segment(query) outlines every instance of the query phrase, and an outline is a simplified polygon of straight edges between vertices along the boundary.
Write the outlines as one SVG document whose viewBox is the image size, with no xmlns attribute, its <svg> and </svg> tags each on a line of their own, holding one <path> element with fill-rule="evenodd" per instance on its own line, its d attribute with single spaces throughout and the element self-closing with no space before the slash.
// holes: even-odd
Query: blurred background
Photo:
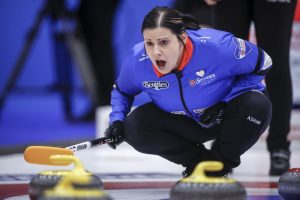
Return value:
<svg viewBox="0 0 300 200">
<path fill-rule="evenodd" d="M 174 0 L 129 0 L 111 1 L 47 0 L 0 0 L 0 7 L 0 108 L 0 155 L 21 152 L 29 145 L 59 145 L 63 146 L 80 142 L 98 137 L 105 128 L 105 123 L 100 122 L 104 118 L 106 122 L 109 108 L 109 94 L 114 78 L 118 75 L 121 65 L 129 50 L 136 43 L 142 41 L 142 36 L 140 29 L 143 18 L 155 5 L 165 5 L 170 6 L 174 5 Z M 290 61 L 293 81 L 293 95 L 294 109 L 299 109 L 300 101 L 300 17 L 299 0 L 298 2 L 293 29 Z M 203 25 L 211 26 L 210 8 L 203 6 Z M 136 99 L 134 104 L 139 105 L 149 100 L 145 94 L 141 94 Z M 105 110 L 107 114 L 96 114 L 100 110 Z M 255 43 L 255 35 L 250 37 Z"/>
</svg>

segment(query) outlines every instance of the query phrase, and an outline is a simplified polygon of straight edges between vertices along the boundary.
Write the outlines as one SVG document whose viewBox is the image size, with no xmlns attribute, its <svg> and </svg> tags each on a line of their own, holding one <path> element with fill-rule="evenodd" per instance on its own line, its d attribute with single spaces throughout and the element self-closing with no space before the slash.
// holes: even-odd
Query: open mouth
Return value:
<svg viewBox="0 0 300 200">
<path fill-rule="evenodd" d="M 156 64 L 158 68 L 164 68 L 166 64 L 166 61 L 162 60 L 156 60 Z"/>
</svg>

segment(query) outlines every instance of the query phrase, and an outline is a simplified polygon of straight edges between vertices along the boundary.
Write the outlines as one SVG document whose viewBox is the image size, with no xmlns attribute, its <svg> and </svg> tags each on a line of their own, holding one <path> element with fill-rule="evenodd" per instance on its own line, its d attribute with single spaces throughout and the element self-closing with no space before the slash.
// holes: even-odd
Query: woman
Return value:
<svg viewBox="0 0 300 200">
<path fill-rule="evenodd" d="M 270 58 L 265 52 L 249 42 L 236 38 L 232 34 L 212 29 L 200 29 L 197 21 L 192 17 L 166 7 L 156 7 L 145 16 L 141 30 L 145 41 L 135 45 L 126 59 L 112 92 L 110 120 L 110 125 L 105 133 L 107 137 L 120 136 L 139 152 L 158 155 L 172 162 L 183 165 L 186 169 L 182 175 L 188 176 L 199 162 L 206 160 L 217 160 L 224 163 L 224 170 L 218 175 L 223 175 L 240 164 L 240 156 L 254 144 L 270 123 L 271 113 L 271 103 L 264 93 L 265 88 L 262 82 L 272 63 Z M 137 108 L 128 115 L 135 95 L 143 91 L 150 96 L 152 101 Z M 202 143 L 214 139 L 211 149 L 206 149 Z M 122 140 L 114 142 L 111 147 L 115 148 Z"/>
</svg>

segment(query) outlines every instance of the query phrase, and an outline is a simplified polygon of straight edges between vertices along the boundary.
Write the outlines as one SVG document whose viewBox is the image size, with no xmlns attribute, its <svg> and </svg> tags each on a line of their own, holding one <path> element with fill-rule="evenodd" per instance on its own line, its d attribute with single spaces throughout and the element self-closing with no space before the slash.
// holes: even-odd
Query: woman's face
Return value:
<svg viewBox="0 0 300 200">
<path fill-rule="evenodd" d="M 171 32 L 168 28 L 159 27 L 154 29 L 146 29 L 143 31 L 144 41 L 145 48 L 148 55 L 153 64 L 160 73 L 165 74 L 169 73 L 173 70 L 177 68 L 181 60 L 184 46 L 182 42 L 178 40 L 177 36 Z M 184 32 L 180 37 L 185 43 L 186 39 L 186 35 Z"/>
</svg>

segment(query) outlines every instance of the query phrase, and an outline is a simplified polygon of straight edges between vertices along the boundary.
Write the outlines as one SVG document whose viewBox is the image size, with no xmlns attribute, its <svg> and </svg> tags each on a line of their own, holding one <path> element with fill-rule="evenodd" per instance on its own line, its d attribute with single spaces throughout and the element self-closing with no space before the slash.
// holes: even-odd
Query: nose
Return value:
<svg viewBox="0 0 300 200">
<path fill-rule="evenodd" d="M 162 54 L 160 47 L 157 45 L 155 45 L 154 48 L 154 55 L 156 55 L 157 56 Z"/>
</svg>

